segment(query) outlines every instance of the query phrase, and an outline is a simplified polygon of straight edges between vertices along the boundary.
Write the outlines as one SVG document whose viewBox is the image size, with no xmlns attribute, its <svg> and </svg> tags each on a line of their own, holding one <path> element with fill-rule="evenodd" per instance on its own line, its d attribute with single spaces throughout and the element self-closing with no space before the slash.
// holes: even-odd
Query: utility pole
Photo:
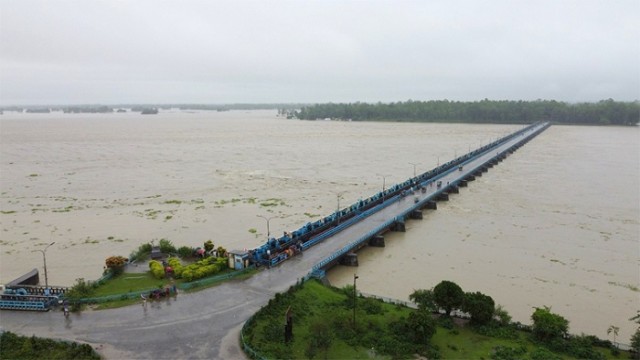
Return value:
<svg viewBox="0 0 640 360">
<path fill-rule="evenodd" d="M 340 216 L 339 211 L 340 213 L 340 200 L 343 194 L 347 192 L 346 191 L 342 191 L 344 192 L 334 193 L 336 195 L 337 199 L 337 208 L 336 213 L 338 217 L 337 220 L 337 224 L 340 224 Z"/>
<path fill-rule="evenodd" d="M 358 278 L 358 277 L 354 272 L 354 276 L 353 295 L 353 326 L 355 331 L 356 325 L 356 303 L 357 299 L 356 292 L 356 281 Z"/>
<path fill-rule="evenodd" d="M 411 165 L 413 165 L 413 176 L 415 179 L 416 175 L 416 167 L 418 164 L 410 162 L 408 163 Z"/>
<path fill-rule="evenodd" d="M 42 253 L 43 255 L 44 266 L 45 282 L 45 288 L 48 288 L 48 278 L 46 260 L 46 250 L 51 246 L 55 244 L 55 242 L 52 242 L 43 249 L 45 250 L 35 250 L 33 251 L 38 251 Z"/>
</svg>

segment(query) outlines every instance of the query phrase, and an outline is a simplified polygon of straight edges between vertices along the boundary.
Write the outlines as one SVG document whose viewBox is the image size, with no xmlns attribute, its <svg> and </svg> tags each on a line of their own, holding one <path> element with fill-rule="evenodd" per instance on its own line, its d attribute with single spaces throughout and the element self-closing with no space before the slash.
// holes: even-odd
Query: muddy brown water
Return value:
<svg viewBox="0 0 640 360">
<path fill-rule="evenodd" d="M 273 111 L 189 112 L 174 110 L 146 116 L 135 113 L 91 114 L 22 114 L 6 112 L 0 117 L 0 282 L 7 282 L 35 267 L 43 271 L 42 253 L 36 251 L 55 241 L 46 252 L 49 284 L 71 285 L 76 278 L 97 279 L 101 274 L 106 256 L 127 255 L 142 243 L 167 237 L 176 245 L 198 246 L 208 239 L 229 249 L 254 248 L 266 241 L 267 223 L 257 215 L 268 217 L 272 236 L 296 229 L 336 210 L 338 200 L 343 207 L 413 175 L 414 166 L 419 173 L 519 128 L 513 125 L 374 123 L 288 120 L 276 117 Z M 385 248 L 365 248 L 359 252 L 359 268 L 338 267 L 329 272 L 329 280 L 338 287 L 352 282 L 356 270 L 360 291 L 406 300 L 413 289 L 430 288 L 445 278 L 457 282 L 466 290 L 488 293 L 518 321 L 529 323 L 533 307 L 547 305 L 570 320 L 570 330 L 605 337 L 609 325 L 620 326 L 619 342 L 627 342 L 635 327 L 628 320 L 639 309 L 640 171 L 639 128 L 553 126 L 445 203 L 438 203 L 438 211 L 426 211 L 423 221 L 407 221 L 407 232 L 387 234 Z"/>
</svg>

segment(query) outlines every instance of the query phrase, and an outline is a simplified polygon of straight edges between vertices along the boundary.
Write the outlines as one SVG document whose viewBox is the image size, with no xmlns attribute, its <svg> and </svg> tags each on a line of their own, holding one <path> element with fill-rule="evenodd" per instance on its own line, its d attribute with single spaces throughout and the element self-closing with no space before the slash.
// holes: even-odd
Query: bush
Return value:
<svg viewBox="0 0 640 360">
<path fill-rule="evenodd" d="M 144 260 L 145 259 L 150 255 L 152 249 L 152 245 L 150 243 L 147 243 L 140 245 L 138 249 L 130 254 L 129 258 L 131 262 Z"/>
<path fill-rule="evenodd" d="M 159 262 L 155 260 L 153 260 L 149 262 L 149 264 L 150 270 L 153 276 L 158 279 L 163 279 L 165 276 L 165 271 L 163 265 Z"/>
<path fill-rule="evenodd" d="M 169 266 L 172 268 L 174 277 L 178 279 L 181 278 L 182 273 L 185 267 L 183 266 L 178 258 L 174 257 L 170 257 L 167 261 Z"/>
<path fill-rule="evenodd" d="M 554 354 L 554 353 L 547 349 L 543 347 L 539 347 L 535 349 L 530 353 L 530 358 L 533 360 L 559 360 L 563 359 L 561 357 Z"/>
<path fill-rule="evenodd" d="M 214 245 L 212 241 L 213 240 L 209 240 L 205 242 L 204 243 L 203 245 L 205 250 L 208 253 L 214 249 Z"/>
<path fill-rule="evenodd" d="M 502 360 L 521 359 L 523 354 L 527 353 L 526 347 L 522 346 L 515 348 L 508 347 L 504 346 L 498 346 L 494 348 L 494 352 L 491 355 L 491 359 Z"/>
<path fill-rule="evenodd" d="M 194 252 L 194 250 L 192 247 L 186 246 L 182 246 L 176 250 L 177 254 L 182 258 L 187 258 L 192 256 Z"/>
<path fill-rule="evenodd" d="M 106 267 L 110 270 L 113 275 L 116 276 L 122 273 L 125 265 L 128 260 L 128 259 L 121 256 L 111 256 L 106 259 L 105 262 Z"/>
<path fill-rule="evenodd" d="M 170 240 L 162 238 L 159 242 L 159 247 L 161 252 L 165 254 L 168 254 L 177 253 L 177 251 L 175 247 Z"/>
<path fill-rule="evenodd" d="M 84 278 L 78 278 L 73 286 L 65 293 L 65 297 L 72 299 L 77 299 L 86 298 L 92 296 L 95 290 L 91 283 L 84 280 Z"/>
</svg>

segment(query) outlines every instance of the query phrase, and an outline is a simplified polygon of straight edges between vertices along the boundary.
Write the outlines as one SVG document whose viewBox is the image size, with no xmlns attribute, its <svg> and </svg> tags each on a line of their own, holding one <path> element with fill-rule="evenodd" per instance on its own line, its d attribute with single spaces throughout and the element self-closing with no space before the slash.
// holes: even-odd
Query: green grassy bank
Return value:
<svg viewBox="0 0 640 360">
<path fill-rule="evenodd" d="M 441 318 L 428 313 L 428 317 L 433 321 L 435 333 L 424 332 L 430 320 L 420 322 L 420 318 L 414 315 L 420 311 L 398 305 L 386 303 L 376 299 L 358 297 L 356 301 L 355 322 L 354 327 L 353 288 L 338 289 L 325 286 L 314 280 L 294 286 L 284 294 L 278 294 L 247 322 L 243 330 L 242 339 L 251 349 L 246 351 L 249 356 L 279 359 L 319 358 L 330 359 L 372 359 L 414 358 L 418 355 L 431 359 L 568 359 L 577 358 L 566 351 L 535 341 L 531 333 L 517 329 L 515 325 L 501 326 L 497 324 L 486 325 L 482 327 L 472 326 L 466 320 Z M 581 346 L 579 350 L 589 358 L 629 358 L 629 353 L 613 351 L 609 348 L 598 347 L 588 342 L 589 337 L 578 337 L 578 343 L 561 344 L 566 347 Z M 293 339 L 285 343 L 284 323 L 287 310 L 291 312 L 293 319 Z"/>
</svg>

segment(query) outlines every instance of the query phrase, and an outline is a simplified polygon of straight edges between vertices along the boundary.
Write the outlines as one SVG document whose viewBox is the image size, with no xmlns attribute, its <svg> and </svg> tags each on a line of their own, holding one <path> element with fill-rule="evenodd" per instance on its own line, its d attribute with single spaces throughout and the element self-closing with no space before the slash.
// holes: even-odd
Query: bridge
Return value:
<svg viewBox="0 0 640 360">
<path fill-rule="evenodd" d="M 341 247 L 312 268 L 311 276 L 323 277 L 326 270 L 340 262 L 348 264 L 358 262 L 353 252 L 365 245 L 384 246 L 383 234 L 389 230 L 404 231 L 405 220 L 409 218 L 422 219 L 422 209 L 437 209 L 436 201 L 447 201 L 450 193 L 459 193 L 459 187 L 466 187 L 468 183 L 504 159 L 510 154 L 548 127 L 550 123 L 536 123 L 450 161 L 424 173 L 392 186 L 364 200 L 360 200 L 353 204 L 313 223 L 309 223 L 292 233 L 287 233 L 279 239 L 271 238 L 262 246 L 249 252 L 252 262 L 257 265 L 275 266 L 297 253 L 299 249 L 306 250 L 323 241 L 328 241 Z"/>
<path fill-rule="evenodd" d="M 368 199 L 336 212 L 340 220 L 330 216 L 312 224 L 308 224 L 288 237 L 295 241 L 268 240 L 266 246 L 251 252 L 257 264 L 270 265 L 270 269 L 258 273 L 247 279 L 230 281 L 198 292 L 179 295 L 175 298 L 151 303 L 146 307 L 132 306 L 116 309 L 75 313 L 65 319 L 60 312 L 29 312 L 3 311 L 0 323 L 0 329 L 23 334 L 85 342 L 94 346 L 106 358 L 152 359 L 159 358 L 174 358 L 223 359 L 244 357 L 238 341 L 241 326 L 260 308 L 265 305 L 276 293 L 285 291 L 303 277 L 322 276 L 324 271 L 338 262 L 346 255 L 367 244 L 380 245 L 380 237 L 386 231 L 402 231 L 406 218 L 417 217 L 422 209 L 436 206 L 435 201 L 443 201 L 452 193 L 505 158 L 549 126 L 546 122 L 529 126 L 483 147 L 388 189 Z M 283 256 L 286 244 L 307 249 L 297 256 Z M 266 253 L 273 244 L 274 254 Z"/>
</svg>

